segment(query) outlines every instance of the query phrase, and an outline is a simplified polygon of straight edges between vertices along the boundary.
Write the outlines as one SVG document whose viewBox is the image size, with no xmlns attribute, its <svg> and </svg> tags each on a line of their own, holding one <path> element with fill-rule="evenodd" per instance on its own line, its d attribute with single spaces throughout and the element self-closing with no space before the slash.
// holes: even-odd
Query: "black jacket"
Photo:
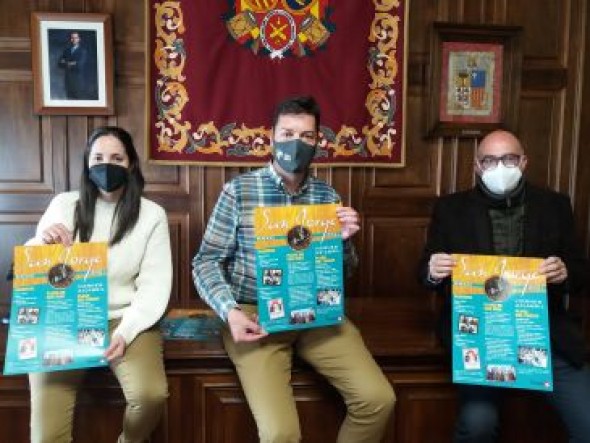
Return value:
<svg viewBox="0 0 590 443">
<path fill-rule="evenodd" d="M 564 262 L 568 271 L 568 280 L 560 285 L 548 284 L 550 332 L 553 351 L 559 354 L 577 366 L 581 366 L 584 361 L 584 345 L 583 336 L 576 323 L 570 318 L 565 308 L 565 294 L 573 296 L 581 292 L 585 285 L 588 274 L 587 263 L 579 243 L 575 240 L 572 208 L 568 197 L 550 190 L 540 188 L 525 183 L 524 196 L 525 211 L 523 257 L 546 258 L 550 256 L 560 257 Z M 444 345 L 450 349 L 451 333 L 451 279 L 447 278 L 438 284 L 433 284 L 427 279 L 429 258 L 433 252 L 494 255 L 491 222 L 488 213 L 491 199 L 477 186 L 470 190 L 441 197 L 436 203 L 429 228 L 427 241 L 419 266 L 419 278 L 426 287 L 433 289 L 446 298 L 439 325 L 439 334 Z"/>
</svg>

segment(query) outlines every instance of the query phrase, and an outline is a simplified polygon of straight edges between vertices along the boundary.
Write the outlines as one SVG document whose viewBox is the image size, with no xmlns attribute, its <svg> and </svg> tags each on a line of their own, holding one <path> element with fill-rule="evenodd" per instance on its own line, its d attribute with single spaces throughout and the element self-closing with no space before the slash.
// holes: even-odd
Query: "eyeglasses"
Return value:
<svg viewBox="0 0 590 443">
<path fill-rule="evenodd" d="M 500 161 L 502 162 L 504 166 L 508 168 L 512 168 L 517 167 L 520 163 L 522 156 L 517 154 L 506 154 L 499 156 L 487 155 L 478 160 L 480 165 L 483 170 L 490 170 L 495 169 Z"/>
</svg>

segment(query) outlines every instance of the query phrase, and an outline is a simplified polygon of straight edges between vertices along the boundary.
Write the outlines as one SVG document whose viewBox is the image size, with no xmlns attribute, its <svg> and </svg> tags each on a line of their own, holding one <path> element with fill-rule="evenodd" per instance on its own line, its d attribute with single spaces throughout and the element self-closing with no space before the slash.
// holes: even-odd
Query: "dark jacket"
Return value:
<svg viewBox="0 0 590 443">
<path fill-rule="evenodd" d="M 583 336 L 577 325 L 566 311 L 565 295 L 575 296 L 583 289 L 588 272 L 587 263 L 579 243 L 575 240 L 572 208 L 568 197 L 550 190 L 540 188 L 525 183 L 524 196 L 525 211 L 523 257 L 546 258 L 550 256 L 560 257 L 564 262 L 568 271 L 568 279 L 561 285 L 548 284 L 548 297 L 552 350 L 570 361 L 578 367 L 584 363 L 584 345 Z M 490 200 L 477 185 L 476 188 L 442 197 L 436 202 L 428 234 L 427 242 L 419 266 L 419 278 L 426 287 L 434 289 L 446 299 L 439 324 L 439 334 L 444 345 L 450 350 L 451 332 L 451 278 L 447 278 L 437 285 L 427 280 L 429 259 L 433 252 L 494 255 L 491 223 L 488 213 Z"/>
</svg>

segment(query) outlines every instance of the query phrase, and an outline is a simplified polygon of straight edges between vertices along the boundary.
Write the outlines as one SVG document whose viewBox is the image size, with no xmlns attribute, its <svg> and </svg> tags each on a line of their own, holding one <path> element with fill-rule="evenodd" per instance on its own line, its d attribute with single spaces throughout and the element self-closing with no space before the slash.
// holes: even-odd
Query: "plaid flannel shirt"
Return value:
<svg viewBox="0 0 590 443">
<path fill-rule="evenodd" d="M 253 221 L 254 208 L 264 206 L 282 206 L 310 204 L 340 203 L 340 197 L 332 187 L 315 177 L 308 176 L 297 193 L 289 195 L 281 178 L 269 163 L 266 167 L 241 175 L 225 184 L 211 216 L 199 250 L 193 260 L 193 279 L 198 292 L 205 302 L 215 310 L 222 319 L 226 320 L 228 312 L 240 303 L 257 304 L 256 282 L 256 263 L 254 230 Z M 345 271 L 349 271 L 356 266 L 358 259 L 351 241 L 344 241 L 344 259 Z"/>
</svg>

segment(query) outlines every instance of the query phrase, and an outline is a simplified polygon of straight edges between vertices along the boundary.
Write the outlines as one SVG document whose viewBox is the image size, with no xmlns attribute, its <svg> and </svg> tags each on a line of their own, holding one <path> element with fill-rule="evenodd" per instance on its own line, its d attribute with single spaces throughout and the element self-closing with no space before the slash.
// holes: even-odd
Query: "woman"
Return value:
<svg viewBox="0 0 590 443">
<path fill-rule="evenodd" d="M 108 256 L 109 318 L 110 344 L 104 353 L 123 390 L 127 403 L 119 442 L 142 442 L 147 439 L 159 420 L 168 394 L 166 378 L 163 364 L 161 336 L 156 324 L 166 309 L 171 290 L 172 270 L 169 234 L 166 214 L 160 206 L 142 197 L 144 180 L 131 136 L 125 130 L 115 127 L 100 127 L 90 135 L 84 154 L 84 162 L 79 191 L 61 193 L 53 199 L 37 226 L 36 236 L 27 244 L 42 244 L 104 241 L 109 243 Z M 85 371 L 77 370 L 29 374 L 31 397 L 31 442 L 70 442 L 76 391 Z"/>
</svg>

